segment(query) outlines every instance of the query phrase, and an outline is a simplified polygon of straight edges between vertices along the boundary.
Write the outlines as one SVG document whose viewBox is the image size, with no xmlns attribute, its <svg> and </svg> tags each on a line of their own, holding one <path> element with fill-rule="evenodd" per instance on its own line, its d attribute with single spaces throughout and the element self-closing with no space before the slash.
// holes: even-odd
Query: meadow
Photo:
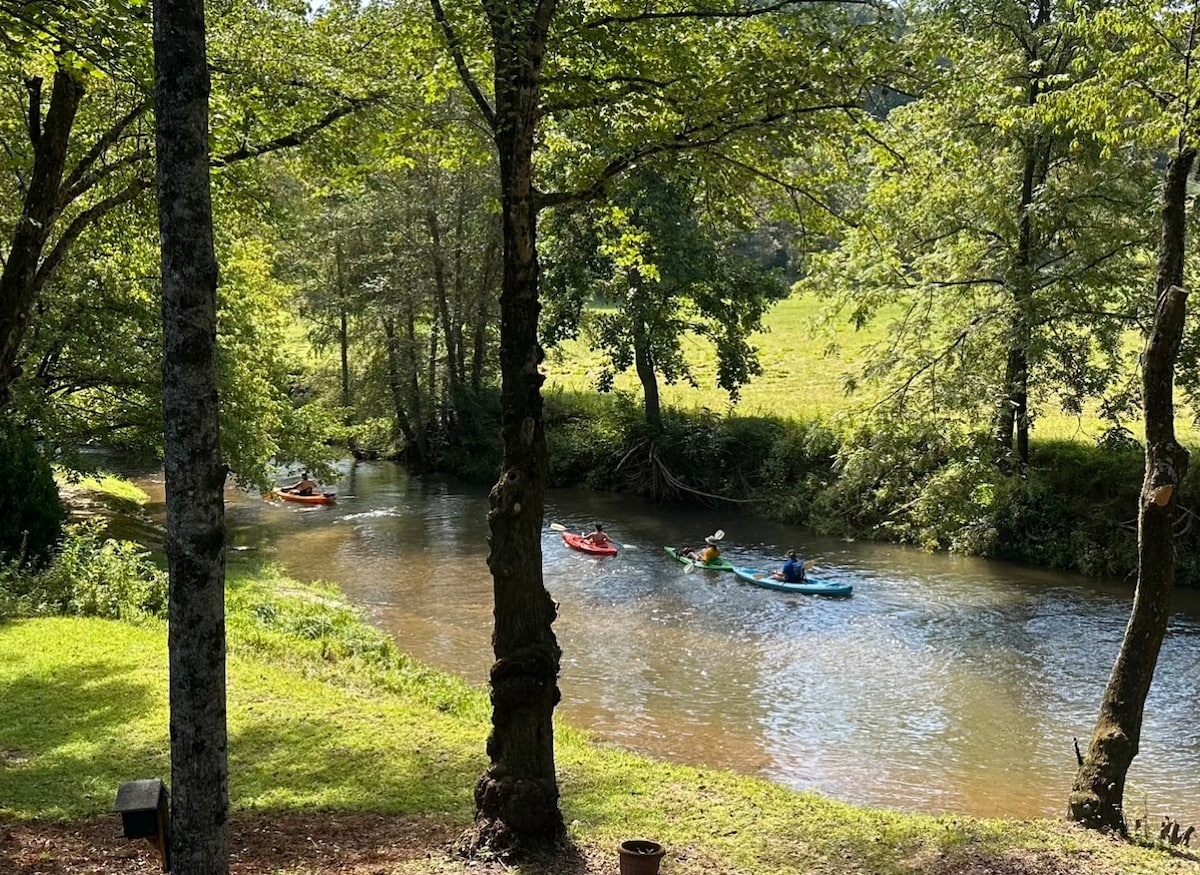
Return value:
<svg viewBox="0 0 1200 875">
<path fill-rule="evenodd" d="M 699 389 L 686 384 L 660 385 L 663 404 L 686 409 L 704 409 L 750 416 L 762 415 L 798 419 L 818 418 L 832 425 L 852 419 L 877 399 L 870 389 L 847 393 L 847 377 L 856 374 L 873 345 L 885 340 L 888 314 L 858 329 L 829 302 L 812 295 L 795 294 L 776 303 L 764 317 L 764 331 L 754 336 L 752 343 L 758 350 L 764 373 L 742 389 L 740 404 L 732 408 L 727 395 L 716 386 L 716 356 L 711 344 L 695 335 L 684 338 L 684 348 L 699 384 Z M 586 341 L 579 338 L 547 352 L 547 392 L 558 390 L 574 392 L 594 390 L 603 366 L 603 355 L 589 349 Z M 1080 417 L 1054 407 L 1039 408 L 1031 433 L 1035 439 L 1095 441 L 1107 427 L 1094 410 Z M 618 376 L 614 388 L 641 396 L 641 388 L 632 370 Z M 1192 437 L 1194 429 L 1181 423 L 1180 432 Z"/>
</svg>

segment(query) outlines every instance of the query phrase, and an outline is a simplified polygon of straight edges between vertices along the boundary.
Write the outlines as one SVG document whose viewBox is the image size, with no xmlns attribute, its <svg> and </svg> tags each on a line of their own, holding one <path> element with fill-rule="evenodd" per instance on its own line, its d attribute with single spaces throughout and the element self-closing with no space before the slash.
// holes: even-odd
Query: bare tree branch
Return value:
<svg viewBox="0 0 1200 875">
<path fill-rule="evenodd" d="M 331 110 L 318 120 L 303 128 L 260 144 L 243 146 L 238 149 L 213 158 L 210 165 L 214 167 L 221 167 L 283 149 L 302 145 L 318 133 L 344 117 L 369 106 L 381 102 L 385 95 L 377 94 L 362 98 L 347 97 L 345 104 Z"/>
<path fill-rule="evenodd" d="M 779 0 L 767 5 L 729 9 L 704 8 L 675 10 L 664 12 L 646 12 L 629 15 L 607 15 L 584 23 L 583 28 L 597 28 L 612 24 L 625 24 L 651 22 L 665 20 L 704 19 L 746 19 L 774 13 L 788 8 L 819 5 L 828 5 L 827 0 Z M 875 0 L 845 0 L 841 5 L 857 5 L 877 7 L 881 4 Z"/>
</svg>

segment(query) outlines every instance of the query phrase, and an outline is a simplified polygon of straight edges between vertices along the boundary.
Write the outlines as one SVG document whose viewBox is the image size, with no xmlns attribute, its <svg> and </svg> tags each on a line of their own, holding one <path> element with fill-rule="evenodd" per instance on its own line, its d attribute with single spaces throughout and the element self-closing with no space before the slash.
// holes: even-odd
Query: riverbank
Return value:
<svg viewBox="0 0 1200 875">
<path fill-rule="evenodd" d="M 234 871 L 353 875 L 508 871 L 452 857 L 450 844 L 471 821 L 471 789 L 484 768 L 488 707 L 485 691 L 413 662 L 330 587 L 301 585 L 269 567 L 235 556 L 229 574 L 229 723 Z M 613 873 L 617 868 L 616 843 L 629 837 L 652 837 L 668 847 L 663 873 L 859 872 L 868 875 L 941 875 L 988 872 L 997 875 L 1195 871 L 1197 858 L 1174 849 L 1127 845 L 1053 821 L 1020 822 L 914 815 L 852 806 L 730 773 L 670 765 L 593 743 L 584 733 L 559 725 L 556 756 L 572 848 L 523 872 Z M 0 816 L 5 821 L 0 856 L 15 873 L 150 872 L 156 866 L 147 849 L 112 838 L 117 828 L 109 812 L 118 782 L 167 773 L 166 625 L 151 616 L 127 622 L 75 616 L 11 620 L 0 626 L 0 679 L 5 707 L 0 714 Z"/>
<path fill-rule="evenodd" d="M 1145 464 L 1141 446 L 1127 434 L 1112 434 L 1102 443 L 1065 440 L 1033 442 L 1028 470 L 1017 474 L 998 464 L 990 435 L 965 431 L 950 422 L 913 422 L 835 429 L 818 420 L 799 420 L 775 416 L 746 416 L 667 408 L 659 432 L 647 427 L 640 402 L 634 395 L 549 392 L 544 407 L 551 486 L 583 486 L 662 501 L 712 507 L 730 507 L 834 537 L 885 541 L 1109 578 L 1129 579 L 1136 568 L 1136 512 Z M 491 483 L 500 464 L 497 405 L 472 407 L 443 460 L 445 469 L 480 483 Z M 1177 534 L 1177 584 L 1200 587 L 1200 526 L 1182 526 Z M 1191 466 L 1180 492 L 1186 496 L 1200 491 L 1200 466 Z"/>
</svg>

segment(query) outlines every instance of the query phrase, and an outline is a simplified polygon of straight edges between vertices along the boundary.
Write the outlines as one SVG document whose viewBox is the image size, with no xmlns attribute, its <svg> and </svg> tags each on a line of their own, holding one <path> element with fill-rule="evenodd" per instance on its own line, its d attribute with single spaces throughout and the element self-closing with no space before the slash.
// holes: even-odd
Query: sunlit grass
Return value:
<svg viewBox="0 0 1200 875">
<path fill-rule="evenodd" d="M 407 660 L 330 587 L 304 585 L 281 576 L 277 569 L 246 566 L 235 567 L 230 586 L 229 669 L 230 792 L 235 809 L 275 812 L 322 810 L 424 815 L 461 828 L 471 821 L 473 784 L 486 765 L 484 743 L 489 724 L 486 692 Z M 650 837 L 669 847 L 669 871 L 679 875 L 706 872 L 856 872 L 862 875 L 942 874 L 957 871 L 1035 871 L 1018 865 L 1036 851 L 1038 872 L 1138 871 L 1150 875 L 1193 870 L 1194 860 L 1110 840 L 1051 821 L 1024 822 L 929 816 L 860 808 L 736 774 L 668 764 L 592 743 L 586 733 L 560 725 L 555 741 L 563 808 L 573 839 L 588 853 L 610 854 L 623 838 Z M 0 626 L 0 755 L 0 815 L 17 819 L 108 816 L 120 781 L 157 775 L 169 780 L 165 625 L 59 618 L 15 622 Z M 398 865 L 392 872 L 469 871 L 470 865 L 441 858 Z"/>
<path fill-rule="evenodd" d="M 92 499 L 116 511 L 123 513 L 136 514 L 149 500 L 148 494 L 134 483 L 116 475 L 101 471 L 85 475 L 72 472 L 56 467 L 54 472 L 56 481 L 62 494 L 73 494 L 88 493 Z"/>
<path fill-rule="evenodd" d="M 886 318 L 876 319 L 860 330 L 831 311 L 830 304 L 811 295 L 794 295 L 773 305 L 764 319 L 765 331 L 751 338 L 758 351 L 764 373 L 743 388 L 736 412 L 746 415 L 770 415 L 797 418 L 820 418 L 833 423 L 841 417 L 851 418 L 876 399 L 867 392 L 847 394 L 847 377 L 859 372 L 868 348 L 886 338 Z M 687 385 L 660 386 L 664 404 L 690 409 L 730 410 L 728 395 L 716 387 L 716 360 L 714 347 L 699 337 L 687 336 L 682 343 L 700 385 L 697 389 Z M 603 356 L 588 349 L 586 341 L 576 340 L 551 351 L 546 362 L 547 387 L 576 391 L 594 389 L 603 366 Z M 1081 416 L 1043 405 L 1037 412 L 1032 432 L 1035 438 L 1094 441 L 1108 428 L 1094 406 Z M 642 391 L 632 370 L 617 377 L 615 387 L 640 397 Z M 1187 440 L 1195 440 L 1196 432 L 1191 422 L 1181 417 L 1178 430 Z"/>
</svg>

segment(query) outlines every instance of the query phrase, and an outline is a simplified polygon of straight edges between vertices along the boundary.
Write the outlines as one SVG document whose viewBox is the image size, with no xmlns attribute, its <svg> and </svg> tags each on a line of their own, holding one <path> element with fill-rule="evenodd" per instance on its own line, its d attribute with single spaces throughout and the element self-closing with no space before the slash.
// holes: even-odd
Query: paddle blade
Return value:
<svg viewBox="0 0 1200 875">
<path fill-rule="evenodd" d="M 764 573 L 758 573 L 753 575 L 752 576 L 754 580 L 761 580 L 768 576 Z"/>
<path fill-rule="evenodd" d="M 696 566 L 694 563 L 688 563 L 685 567 L 685 575 L 691 573 L 695 570 Z"/>
<path fill-rule="evenodd" d="M 621 548 L 629 550 L 635 550 L 639 549 L 637 545 L 629 544 L 621 544 Z"/>
<path fill-rule="evenodd" d="M 806 560 L 803 567 L 806 571 L 811 569 L 815 564 L 815 560 Z"/>
<path fill-rule="evenodd" d="M 556 522 L 551 522 L 548 527 L 553 530 L 559 532 L 563 532 L 568 531 L 567 527 L 563 525 Z"/>
<path fill-rule="evenodd" d="M 715 540 L 719 541 L 724 539 L 725 535 L 724 531 L 718 528 L 711 537 Z"/>
</svg>

